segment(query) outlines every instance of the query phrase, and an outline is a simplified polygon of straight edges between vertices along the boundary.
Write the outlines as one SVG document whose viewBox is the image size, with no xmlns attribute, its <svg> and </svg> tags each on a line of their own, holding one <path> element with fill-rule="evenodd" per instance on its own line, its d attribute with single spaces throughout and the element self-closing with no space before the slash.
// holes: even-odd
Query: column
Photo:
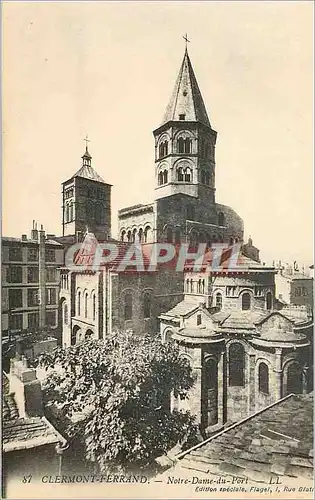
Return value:
<svg viewBox="0 0 315 500">
<path fill-rule="evenodd" d="M 275 366 L 274 370 L 275 376 L 275 388 L 271 387 L 270 389 L 274 389 L 273 393 L 274 395 L 274 400 L 276 401 L 282 398 L 283 397 L 282 382 L 282 348 L 276 348 L 275 351 Z"/>
</svg>

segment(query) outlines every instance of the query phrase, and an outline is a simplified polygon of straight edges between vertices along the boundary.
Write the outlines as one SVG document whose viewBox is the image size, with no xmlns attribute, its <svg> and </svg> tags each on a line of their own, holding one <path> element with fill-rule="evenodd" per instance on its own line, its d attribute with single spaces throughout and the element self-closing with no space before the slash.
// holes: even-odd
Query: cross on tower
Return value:
<svg viewBox="0 0 315 500">
<path fill-rule="evenodd" d="M 84 139 L 85 143 L 86 141 L 86 150 L 88 147 L 88 142 L 90 142 L 90 140 L 88 138 L 88 133 Z"/>
<path fill-rule="evenodd" d="M 187 32 L 183 37 L 185 41 L 185 46 L 187 50 L 187 43 L 191 41 L 188 39 Z"/>
</svg>

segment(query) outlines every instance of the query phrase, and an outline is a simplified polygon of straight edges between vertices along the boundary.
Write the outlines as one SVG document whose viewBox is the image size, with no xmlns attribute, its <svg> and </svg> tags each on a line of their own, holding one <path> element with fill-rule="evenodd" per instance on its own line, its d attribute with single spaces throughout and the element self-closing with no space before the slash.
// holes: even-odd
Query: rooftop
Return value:
<svg viewBox="0 0 315 500">
<path fill-rule="evenodd" d="M 187 476 L 188 472 L 203 478 L 233 477 L 248 478 L 249 482 L 270 484 L 270 479 L 280 477 L 282 484 L 289 484 L 303 478 L 303 484 L 308 485 L 313 482 L 313 393 L 303 395 L 289 395 L 255 414 L 229 427 L 190 449 L 178 455 L 179 462 L 174 468 L 165 472 L 168 476 L 175 473 L 179 476 Z"/>
</svg>

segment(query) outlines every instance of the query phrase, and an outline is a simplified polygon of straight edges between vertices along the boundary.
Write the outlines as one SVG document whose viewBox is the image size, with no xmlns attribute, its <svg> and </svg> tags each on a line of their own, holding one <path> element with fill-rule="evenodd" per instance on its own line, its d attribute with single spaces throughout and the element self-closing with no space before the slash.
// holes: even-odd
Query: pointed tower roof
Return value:
<svg viewBox="0 0 315 500">
<path fill-rule="evenodd" d="M 197 121 L 209 127 L 211 127 L 210 123 L 204 103 L 192 66 L 186 46 L 186 48 L 183 60 L 171 99 L 167 107 L 164 117 L 163 123 L 170 121 L 177 121 L 181 119 L 188 121 Z M 184 118 L 180 118 L 180 115 L 185 115 Z"/>
<path fill-rule="evenodd" d="M 91 164 L 92 157 L 89 152 L 86 144 L 86 149 L 84 155 L 82 156 L 83 162 L 82 166 L 80 168 L 72 177 L 72 178 L 77 177 L 81 177 L 98 182 L 100 182 L 105 183 L 105 182 L 94 169 Z"/>
</svg>

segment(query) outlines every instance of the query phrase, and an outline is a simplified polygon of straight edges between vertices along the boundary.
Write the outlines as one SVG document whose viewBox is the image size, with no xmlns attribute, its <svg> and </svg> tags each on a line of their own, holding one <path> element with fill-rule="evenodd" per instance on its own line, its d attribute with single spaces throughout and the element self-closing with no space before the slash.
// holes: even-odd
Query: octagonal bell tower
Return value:
<svg viewBox="0 0 315 500">
<path fill-rule="evenodd" d="M 170 101 L 167 107 L 162 124 L 153 132 L 155 140 L 155 161 L 156 195 L 157 199 L 180 193 L 196 198 L 205 196 L 209 201 L 215 202 L 215 148 L 217 133 L 211 126 L 203 100 L 186 47 L 183 60 Z"/>
</svg>

